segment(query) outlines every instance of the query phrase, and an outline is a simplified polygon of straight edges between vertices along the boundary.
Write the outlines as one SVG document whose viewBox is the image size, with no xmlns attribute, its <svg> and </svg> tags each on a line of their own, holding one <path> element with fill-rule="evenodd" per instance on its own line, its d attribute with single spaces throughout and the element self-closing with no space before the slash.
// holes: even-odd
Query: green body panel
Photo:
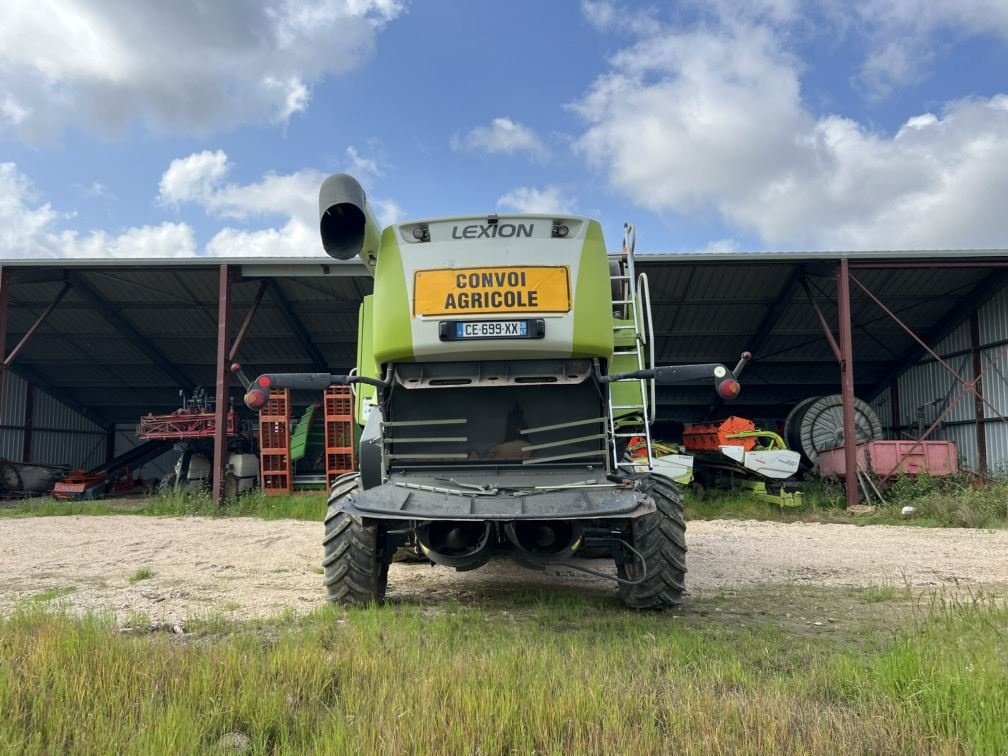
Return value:
<svg viewBox="0 0 1008 756">
<path fill-rule="evenodd" d="M 575 288 L 573 350 L 572 357 L 611 357 L 614 347 L 611 291 L 608 256 L 601 227 L 597 221 L 589 221 L 582 250 Z"/>
<path fill-rule="evenodd" d="M 587 218 L 527 215 L 519 216 L 450 218 L 410 222 L 385 229 L 375 269 L 373 324 L 373 353 L 376 364 L 415 362 L 587 358 L 610 359 L 613 348 L 610 281 L 608 257 L 600 224 Z M 465 282 L 464 277 L 478 275 L 472 271 L 513 270 L 525 268 L 566 269 L 567 290 L 566 309 L 503 307 L 498 312 L 478 305 L 461 304 L 462 295 L 477 297 L 491 284 Z M 539 318 L 546 324 L 543 338 L 456 341 L 442 336 L 439 329 L 444 322 Z M 445 309 L 431 303 L 429 287 L 422 297 L 424 312 L 417 312 L 416 290 L 419 272 L 458 271 L 461 284 L 440 281 L 427 286 L 445 292 Z M 519 283 L 510 284 L 512 293 L 522 294 L 525 274 Z M 552 302 L 558 302 L 555 288 L 548 291 Z M 564 233 L 551 233 L 560 224 Z"/>
<path fill-rule="evenodd" d="M 307 448 L 308 444 L 308 434 L 311 430 L 311 426 L 314 422 L 314 419 L 319 408 L 319 404 L 308 404 L 294 430 L 294 434 L 290 436 L 290 459 L 296 462 L 304 458 L 304 452 Z"/>
<path fill-rule="evenodd" d="M 374 378 L 380 378 L 381 368 L 375 361 L 374 356 L 373 336 L 374 332 L 374 299 L 372 294 L 364 297 L 359 310 L 357 349 L 357 370 L 359 375 Z M 363 426 L 366 421 L 365 403 L 373 402 L 377 391 L 376 387 L 365 384 L 356 384 L 354 388 L 355 394 L 354 416 L 357 424 Z"/>
<path fill-rule="evenodd" d="M 317 404 L 310 404 L 306 409 L 296 428 L 290 442 L 291 454 L 291 460 L 296 461 L 304 458 L 309 440 L 309 435 L 315 420 L 318 408 Z"/>
<path fill-rule="evenodd" d="M 642 390 L 640 381 L 629 381 L 610 384 L 610 390 L 613 404 L 620 406 L 642 406 Z M 639 369 L 637 358 L 633 355 L 614 355 L 610 362 L 609 373 L 617 373 L 630 372 Z M 632 330 L 615 331 L 614 346 L 615 350 L 625 351 L 635 349 L 636 341 Z M 614 410 L 613 414 L 617 421 L 641 415 L 639 411 L 631 410 Z M 611 319 L 612 326 L 633 326 L 633 320 L 621 320 Z"/>
<path fill-rule="evenodd" d="M 379 365 L 389 362 L 411 361 L 413 357 L 413 347 L 411 327 L 411 302 L 408 293 L 400 246 L 396 235 L 397 227 L 386 228 L 382 236 L 380 252 L 376 266 L 373 297 L 378 306 L 373 309 L 373 329 L 372 333 L 373 361 Z"/>
</svg>

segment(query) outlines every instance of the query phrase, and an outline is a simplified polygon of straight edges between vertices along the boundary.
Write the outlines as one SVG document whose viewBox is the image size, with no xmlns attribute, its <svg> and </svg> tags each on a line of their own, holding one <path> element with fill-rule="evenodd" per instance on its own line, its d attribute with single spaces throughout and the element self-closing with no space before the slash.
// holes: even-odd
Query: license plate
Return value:
<svg viewBox="0 0 1008 756">
<path fill-rule="evenodd" d="M 545 325 L 542 319 L 526 320 L 458 321 L 451 322 L 445 321 L 440 322 L 440 331 L 441 339 L 446 341 L 492 339 L 538 339 L 544 337 Z"/>
<path fill-rule="evenodd" d="M 416 270 L 414 274 L 413 310 L 415 316 L 482 315 L 536 313 L 564 313 L 570 311 L 570 290 L 569 271 L 566 266 L 516 266 L 506 267 L 435 269 Z"/>
<path fill-rule="evenodd" d="M 460 322 L 454 323 L 456 329 L 455 338 L 459 340 L 468 339 L 503 338 L 528 338 L 529 333 L 527 321 L 481 321 L 479 322 Z"/>
</svg>

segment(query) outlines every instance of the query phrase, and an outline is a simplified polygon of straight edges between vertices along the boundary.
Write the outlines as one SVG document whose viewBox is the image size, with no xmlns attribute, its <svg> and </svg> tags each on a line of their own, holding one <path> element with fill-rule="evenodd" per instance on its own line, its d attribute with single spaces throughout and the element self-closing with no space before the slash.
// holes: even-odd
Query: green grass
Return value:
<svg viewBox="0 0 1008 756">
<path fill-rule="evenodd" d="M 29 601 L 39 604 L 49 603 L 74 593 L 77 589 L 74 587 L 69 586 L 67 587 L 53 588 L 41 591 L 30 597 Z"/>
<path fill-rule="evenodd" d="M 171 494 L 137 498 L 71 502 L 58 501 L 46 498 L 24 500 L 0 507 L 0 517 L 88 515 L 107 515 L 122 514 L 152 516 L 192 516 L 225 517 L 246 516 L 264 519 L 287 519 L 323 521 L 326 508 L 326 496 L 321 491 L 287 496 L 268 496 L 257 490 L 221 505 L 215 505 L 207 494 Z"/>
<path fill-rule="evenodd" d="M 828 636 L 800 635 L 771 622 L 751 624 L 709 620 L 694 605 L 676 615 L 630 614 L 601 599 L 542 594 L 482 608 L 406 606 L 319 612 L 306 618 L 251 624 L 216 622 L 190 626 L 191 634 L 123 633 L 107 618 L 78 619 L 28 606 L 0 624 L 0 753 L 200 753 L 218 751 L 229 732 L 248 738 L 254 753 L 788 753 L 1003 753 L 1008 751 L 1008 608 L 991 598 L 938 599 L 914 611 L 904 631 L 849 627 L 850 643 Z"/>
<path fill-rule="evenodd" d="M 1008 481 L 992 481 L 982 489 L 974 488 L 970 481 L 963 478 L 942 479 L 920 476 L 916 478 L 900 478 L 884 493 L 888 504 L 877 508 L 873 514 L 853 516 L 846 511 L 846 500 L 839 484 L 818 480 L 807 481 L 803 486 L 803 504 L 799 507 L 782 507 L 757 499 L 743 492 L 708 491 L 703 501 L 697 500 L 688 490 L 686 497 L 686 519 L 747 519 L 789 522 L 806 522 L 913 525 L 935 527 L 1008 528 Z M 917 511 L 912 517 L 903 517 L 900 512 L 905 505 L 915 506 Z"/>
<path fill-rule="evenodd" d="M 145 566 L 137 569 L 128 579 L 128 584 L 134 584 L 138 582 L 152 578 L 156 573 L 150 568 Z"/>
<path fill-rule="evenodd" d="M 699 501 L 686 490 L 686 519 L 746 519 L 788 522 L 808 522 L 911 525 L 935 527 L 1008 528 L 1008 482 L 1001 480 L 989 482 L 982 490 L 974 488 L 971 481 L 963 477 L 944 479 L 921 476 L 899 478 L 885 493 L 889 506 L 880 506 L 874 514 L 854 516 L 847 513 L 843 489 L 838 483 L 819 480 L 806 481 L 803 486 L 803 504 L 799 507 L 780 507 L 742 492 L 708 491 L 704 501 Z M 114 499 L 86 502 L 61 502 L 50 499 L 29 499 L 0 507 L 0 517 L 130 514 L 150 516 L 197 516 L 220 517 L 246 516 L 267 519 L 323 520 L 326 508 L 325 493 L 309 492 L 288 496 L 267 496 L 257 490 L 218 507 L 206 494 L 176 494 L 119 500 Z M 901 517 L 900 510 L 907 504 L 917 507 L 917 513 L 909 518 Z"/>
</svg>

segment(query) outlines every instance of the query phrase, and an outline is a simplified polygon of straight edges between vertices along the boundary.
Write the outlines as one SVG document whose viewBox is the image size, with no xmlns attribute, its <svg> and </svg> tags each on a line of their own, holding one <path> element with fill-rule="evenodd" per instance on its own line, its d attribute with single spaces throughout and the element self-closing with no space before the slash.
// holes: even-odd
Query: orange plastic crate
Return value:
<svg viewBox="0 0 1008 756">
<path fill-rule="evenodd" d="M 268 401 L 260 412 L 260 471 L 263 491 L 268 495 L 279 495 L 290 494 L 293 490 L 293 472 L 290 454 L 290 431 L 291 393 L 289 389 L 272 390 Z"/>
</svg>

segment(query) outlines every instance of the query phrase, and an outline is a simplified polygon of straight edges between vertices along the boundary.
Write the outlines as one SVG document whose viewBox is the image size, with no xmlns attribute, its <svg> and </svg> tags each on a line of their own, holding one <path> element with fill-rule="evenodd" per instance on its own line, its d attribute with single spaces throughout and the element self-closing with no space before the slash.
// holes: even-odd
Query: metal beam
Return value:
<svg viewBox="0 0 1008 756">
<path fill-rule="evenodd" d="M 796 289 L 804 274 L 803 267 L 797 264 L 780 289 L 777 296 L 757 327 L 746 348 L 752 353 L 754 364 L 760 360 L 760 352 L 793 300 L 796 293 Z"/>
<path fill-rule="evenodd" d="M 3 360 L 3 368 L 9 368 L 16 360 L 20 353 L 32 339 L 53 311 L 63 299 L 71 287 L 69 283 L 66 283 L 55 298 L 33 324 L 25 333 L 11 351 Z"/>
<path fill-rule="evenodd" d="M 326 360 L 313 341 L 308 331 L 294 312 L 290 303 L 275 280 L 276 279 L 267 279 L 271 298 L 278 308 L 283 319 L 287 326 L 293 333 L 311 360 L 316 370 L 325 372 L 328 368 Z"/>
<path fill-rule="evenodd" d="M 1008 270 L 996 269 L 965 296 L 960 304 L 953 307 L 949 312 L 939 319 L 936 325 L 921 336 L 924 342 L 935 345 L 951 334 L 965 322 L 973 311 L 979 309 L 1008 286 Z M 928 353 L 920 344 L 915 344 L 893 361 L 894 367 L 873 384 L 866 397 L 871 399 L 883 390 L 894 380 L 913 367 Z M 926 264 L 919 266 L 925 268 L 932 266 Z"/>
<path fill-rule="evenodd" d="M 179 386 L 189 393 L 195 388 L 195 383 L 159 351 L 149 339 L 138 331 L 113 305 L 108 302 L 77 272 L 71 272 L 67 275 L 74 287 L 75 293 L 90 304 L 133 346 L 146 356 Z"/>
<path fill-rule="evenodd" d="M 266 290 L 267 286 L 266 281 L 261 281 L 253 302 L 243 321 L 235 338 L 228 354 L 228 364 L 234 362 L 240 350 L 252 321 L 258 310 Z"/>
<path fill-rule="evenodd" d="M 842 385 L 845 467 L 845 483 L 847 506 L 852 507 L 858 505 L 860 499 L 859 482 L 857 463 L 854 380 L 854 363 L 852 339 L 852 321 L 850 295 L 849 261 L 845 258 L 840 261 L 837 282 L 837 301 L 840 339 L 839 344 L 841 355 L 841 381 Z"/>
<path fill-rule="evenodd" d="M 217 348 L 214 446 L 213 467 L 213 501 L 219 505 L 223 500 L 226 469 L 227 433 L 226 420 L 229 407 L 230 369 L 229 350 L 230 344 L 229 327 L 231 308 L 232 269 L 226 264 L 221 264 L 219 270 Z"/>
<path fill-rule="evenodd" d="M 823 332 L 830 347 L 838 363 L 842 362 L 842 356 L 840 348 L 833 334 L 830 326 L 826 318 L 818 304 L 815 300 L 807 284 L 803 280 L 802 285 L 809 303 L 815 311 Z"/>
<path fill-rule="evenodd" d="M 751 338 L 747 339 L 745 347 L 753 356 L 753 366 L 759 362 L 759 355 L 776 326 L 780 321 L 795 296 L 796 288 L 803 276 L 802 266 L 796 265 L 779 290 L 777 295 L 757 327 Z M 726 401 L 718 395 L 709 407 L 707 417 L 711 417 Z"/>
</svg>

